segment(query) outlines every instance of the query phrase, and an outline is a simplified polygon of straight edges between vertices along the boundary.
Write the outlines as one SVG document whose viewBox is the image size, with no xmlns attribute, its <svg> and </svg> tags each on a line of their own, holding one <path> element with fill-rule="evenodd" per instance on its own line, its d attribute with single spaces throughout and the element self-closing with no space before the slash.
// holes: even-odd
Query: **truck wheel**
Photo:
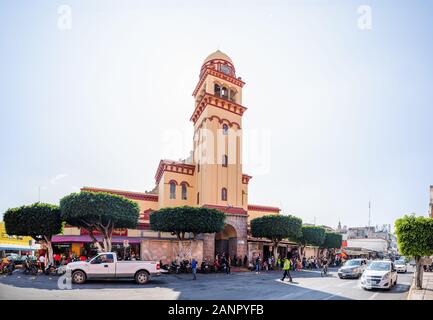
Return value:
<svg viewBox="0 0 433 320">
<path fill-rule="evenodd" d="M 136 283 L 141 285 L 144 284 L 148 283 L 150 279 L 149 274 L 147 271 L 138 271 L 135 276 L 135 279 Z"/>
<path fill-rule="evenodd" d="M 86 279 L 86 277 L 85 273 L 79 270 L 74 272 L 73 271 L 72 278 L 72 282 L 76 284 L 81 284 L 85 283 Z"/>
</svg>

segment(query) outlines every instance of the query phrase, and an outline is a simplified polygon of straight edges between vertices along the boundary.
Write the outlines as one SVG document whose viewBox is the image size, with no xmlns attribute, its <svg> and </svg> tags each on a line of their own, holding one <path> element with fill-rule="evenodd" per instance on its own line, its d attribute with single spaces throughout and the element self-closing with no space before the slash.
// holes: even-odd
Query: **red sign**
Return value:
<svg viewBox="0 0 433 320">
<path fill-rule="evenodd" d="M 114 229 L 112 235 L 115 236 L 127 236 L 128 234 L 127 229 Z M 89 235 L 89 232 L 85 229 L 81 228 L 80 231 L 80 235 Z M 96 236 L 100 236 L 103 234 L 99 233 L 101 232 L 95 231 L 92 233 Z"/>
</svg>

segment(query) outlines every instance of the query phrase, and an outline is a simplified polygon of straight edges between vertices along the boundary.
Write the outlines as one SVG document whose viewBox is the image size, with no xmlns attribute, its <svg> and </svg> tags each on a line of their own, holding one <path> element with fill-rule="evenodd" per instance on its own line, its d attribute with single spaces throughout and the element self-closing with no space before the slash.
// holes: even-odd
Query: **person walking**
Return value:
<svg viewBox="0 0 433 320">
<path fill-rule="evenodd" d="M 284 281 L 287 275 L 289 278 L 291 283 L 292 281 L 293 283 L 292 278 L 290 272 L 291 264 L 291 260 L 286 257 L 284 260 L 283 271 L 284 269 L 283 279 L 282 277 L 281 281 Z"/>
<path fill-rule="evenodd" d="M 229 255 L 226 261 L 226 274 L 230 274 L 231 272 L 231 262 L 232 262 L 230 257 Z"/>
<path fill-rule="evenodd" d="M 196 280 L 197 266 L 197 261 L 193 258 L 192 257 L 191 266 L 193 276 L 193 280 Z"/>
<path fill-rule="evenodd" d="M 259 274 L 260 272 L 260 254 L 258 254 L 255 260 L 256 274 Z"/>
</svg>

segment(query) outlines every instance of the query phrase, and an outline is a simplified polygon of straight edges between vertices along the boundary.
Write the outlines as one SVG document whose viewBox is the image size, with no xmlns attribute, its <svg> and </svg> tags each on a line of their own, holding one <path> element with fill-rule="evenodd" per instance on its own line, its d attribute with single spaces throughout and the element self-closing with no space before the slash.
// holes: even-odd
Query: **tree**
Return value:
<svg viewBox="0 0 433 320">
<path fill-rule="evenodd" d="M 90 236 L 98 247 L 99 251 L 110 252 L 111 250 L 112 233 L 115 228 L 135 228 L 137 224 L 139 215 L 139 207 L 137 203 L 118 195 L 100 192 L 89 192 L 85 191 L 78 193 L 73 193 L 64 197 L 60 201 L 61 218 L 69 224 L 87 230 Z M 102 233 L 102 245 L 96 238 L 95 232 Z"/>
<path fill-rule="evenodd" d="M 328 257 L 331 250 L 333 253 L 335 249 L 341 248 L 342 244 L 342 235 L 338 233 L 332 232 L 326 232 L 324 241 L 321 247 L 325 249 L 328 249 Z"/>
<path fill-rule="evenodd" d="M 395 221 L 395 230 L 397 237 L 397 241 L 400 253 L 405 256 L 413 256 L 416 262 L 416 270 L 415 274 L 416 280 L 415 282 L 417 290 L 422 288 L 422 269 L 421 258 L 424 256 L 429 256 L 433 254 L 433 220 L 432 218 L 409 216 L 407 215 Z"/>
<path fill-rule="evenodd" d="M 277 257 L 278 249 L 278 245 L 283 239 L 287 239 L 294 240 L 298 239 L 301 235 L 302 220 L 301 219 L 291 215 L 266 215 L 261 217 L 253 219 L 251 222 L 251 232 L 254 237 L 261 238 L 266 238 L 272 241 L 273 245 L 273 251 L 274 257 Z"/>
<path fill-rule="evenodd" d="M 183 260 L 186 255 L 183 244 L 186 233 L 193 233 L 193 238 L 190 243 L 191 247 L 195 242 L 196 236 L 201 233 L 216 233 L 222 231 L 224 228 L 225 214 L 218 210 L 212 208 L 198 207 L 183 206 L 181 207 L 167 207 L 154 212 L 150 216 L 150 224 L 152 231 L 169 232 L 177 236 L 179 243 L 179 255 Z"/>
<path fill-rule="evenodd" d="M 224 228 L 225 214 L 218 210 L 212 208 L 198 207 L 183 206 L 181 207 L 167 207 L 154 212 L 150 216 L 150 221 L 151 229 L 155 231 L 170 232 L 176 235 L 179 240 L 185 240 L 185 233 L 192 233 L 195 240 L 197 234 L 204 233 L 214 233 L 222 231 Z"/>
<path fill-rule="evenodd" d="M 8 209 L 4 215 L 5 226 L 7 234 L 21 236 L 30 236 L 37 241 L 46 245 L 48 254 L 48 262 L 53 263 L 52 236 L 62 232 L 62 222 L 59 207 L 55 205 L 43 203 L 35 203 L 35 204 Z"/>
<path fill-rule="evenodd" d="M 315 226 L 302 226 L 302 232 L 301 236 L 298 241 L 300 243 L 301 249 L 301 255 L 304 255 L 305 247 L 308 245 L 319 247 L 322 245 L 325 239 L 325 230 L 323 227 Z"/>
</svg>

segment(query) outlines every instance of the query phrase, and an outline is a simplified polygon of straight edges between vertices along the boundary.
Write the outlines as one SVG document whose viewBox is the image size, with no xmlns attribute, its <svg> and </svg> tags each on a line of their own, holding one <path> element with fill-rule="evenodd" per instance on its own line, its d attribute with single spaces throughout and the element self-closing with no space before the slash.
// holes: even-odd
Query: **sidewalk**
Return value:
<svg viewBox="0 0 433 320">
<path fill-rule="evenodd" d="M 415 289 L 413 284 L 408 295 L 408 300 L 433 300 L 433 273 L 431 272 L 424 272 L 423 275 L 423 289 L 419 290 Z"/>
</svg>

